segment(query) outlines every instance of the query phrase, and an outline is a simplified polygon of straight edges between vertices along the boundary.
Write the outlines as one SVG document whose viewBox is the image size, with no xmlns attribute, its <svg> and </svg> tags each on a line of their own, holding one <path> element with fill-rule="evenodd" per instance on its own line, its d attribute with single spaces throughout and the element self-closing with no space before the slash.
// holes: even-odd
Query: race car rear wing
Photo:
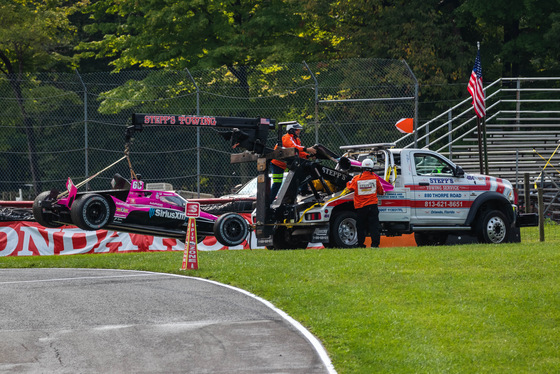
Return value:
<svg viewBox="0 0 560 374">
<path fill-rule="evenodd" d="M 256 154 L 262 155 L 271 151 L 266 145 L 269 129 L 275 129 L 276 120 L 259 117 L 254 118 L 234 117 L 197 116 L 185 115 L 150 114 L 132 114 L 132 126 L 128 126 L 126 134 L 127 142 L 133 136 L 134 132 L 142 131 L 143 127 L 160 126 L 164 125 L 171 126 L 204 127 L 209 127 L 217 129 L 224 129 L 227 131 L 217 131 L 221 136 L 230 141 L 232 146 L 243 148 Z"/>
</svg>

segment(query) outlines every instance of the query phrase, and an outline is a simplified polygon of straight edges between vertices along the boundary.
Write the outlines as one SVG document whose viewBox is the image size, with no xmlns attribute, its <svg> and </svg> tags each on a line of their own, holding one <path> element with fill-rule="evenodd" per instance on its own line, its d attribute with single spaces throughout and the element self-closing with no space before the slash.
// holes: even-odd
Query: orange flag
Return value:
<svg viewBox="0 0 560 374">
<path fill-rule="evenodd" d="M 397 129 L 402 133 L 413 133 L 414 131 L 414 125 L 413 118 L 401 118 L 396 124 Z"/>
</svg>

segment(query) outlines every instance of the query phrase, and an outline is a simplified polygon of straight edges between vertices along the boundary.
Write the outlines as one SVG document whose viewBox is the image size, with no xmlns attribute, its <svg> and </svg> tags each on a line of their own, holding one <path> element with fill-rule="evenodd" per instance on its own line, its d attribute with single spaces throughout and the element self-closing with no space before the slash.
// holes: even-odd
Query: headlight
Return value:
<svg viewBox="0 0 560 374">
<path fill-rule="evenodd" d="M 509 191 L 507 195 L 507 199 L 511 202 L 513 203 L 515 202 L 515 198 L 514 191 L 511 189 L 509 189 Z"/>
</svg>

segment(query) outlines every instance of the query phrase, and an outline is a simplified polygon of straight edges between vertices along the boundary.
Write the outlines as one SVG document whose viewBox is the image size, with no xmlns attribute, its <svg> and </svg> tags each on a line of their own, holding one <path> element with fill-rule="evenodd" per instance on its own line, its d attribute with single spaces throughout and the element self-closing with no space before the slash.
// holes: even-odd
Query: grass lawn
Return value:
<svg viewBox="0 0 560 374">
<path fill-rule="evenodd" d="M 182 252 L 25 257 L 0 258 L 0 268 L 65 267 L 133 269 L 182 274 L 210 279 L 242 288 L 268 300 L 300 322 L 323 342 L 338 373 L 560 373 L 560 233 L 553 234 L 551 240 L 539 242 L 537 229 L 522 229 L 523 243 L 496 245 L 460 245 L 454 246 L 335 250 L 275 251 L 258 250 L 207 252 L 199 253 L 200 269 L 195 271 L 181 271 Z"/>
</svg>

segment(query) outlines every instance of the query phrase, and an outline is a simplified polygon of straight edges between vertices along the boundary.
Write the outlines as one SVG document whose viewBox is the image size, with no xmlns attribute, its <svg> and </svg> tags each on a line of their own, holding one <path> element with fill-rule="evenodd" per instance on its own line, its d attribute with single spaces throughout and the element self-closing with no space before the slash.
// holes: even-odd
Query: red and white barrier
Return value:
<svg viewBox="0 0 560 374">
<path fill-rule="evenodd" d="M 185 247 L 179 240 L 116 232 L 104 230 L 92 231 L 86 231 L 70 226 L 53 229 L 44 227 L 34 222 L 20 221 L 0 222 L 0 256 L 66 255 L 71 254 L 130 252 L 163 251 L 181 250 Z"/>
<path fill-rule="evenodd" d="M 93 231 L 85 231 L 72 226 L 66 226 L 59 228 L 46 228 L 35 222 L 25 221 L 13 221 L 9 222 L 0 222 L 0 256 L 25 256 L 58 255 L 104 253 L 184 251 L 184 244 L 181 240 L 160 237 L 103 230 Z M 252 249 L 263 248 L 256 246 L 256 239 L 251 232 L 252 237 L 240 245 L 233 247 L 226 247 L 218 243 L 215 237 L 206 237 L 202 242 L 198 243 L 198 250 L 207 251 L 238 249 L 251 249 L 250 243 L 254 244 Z"/>
<path fill-rule="evenodd" d="M 46 228 L 35 222 L 27 221 L 12 221 L 10 222 L 0 222 L 0 257 L 7 256 L 31 256 L 105 253 L 148 252 L 175 251 L 184 251 L 185 245 L 181 240 L 103 230 L 93 231 L 85 231 L 72 226 L 67 226 L 60 228 Z M 232 247 L 226 247 L 217 242 L 216 238 L 211 235 L 196 245 L 199 251 L 237 250 L 250 249 L 260 249 L 265 248 L 257 246 L 257 241 L 254 232 L 250 232 L 249 237 L 240 245 Z M 413 235 L 405 235 L 396 239 L 382 237 L 381 247 L 404 246 L 415 246 Z M 309 243 L 307 249 L 317 249 L 324 248 L 321 243 Z"/>
</svg>

